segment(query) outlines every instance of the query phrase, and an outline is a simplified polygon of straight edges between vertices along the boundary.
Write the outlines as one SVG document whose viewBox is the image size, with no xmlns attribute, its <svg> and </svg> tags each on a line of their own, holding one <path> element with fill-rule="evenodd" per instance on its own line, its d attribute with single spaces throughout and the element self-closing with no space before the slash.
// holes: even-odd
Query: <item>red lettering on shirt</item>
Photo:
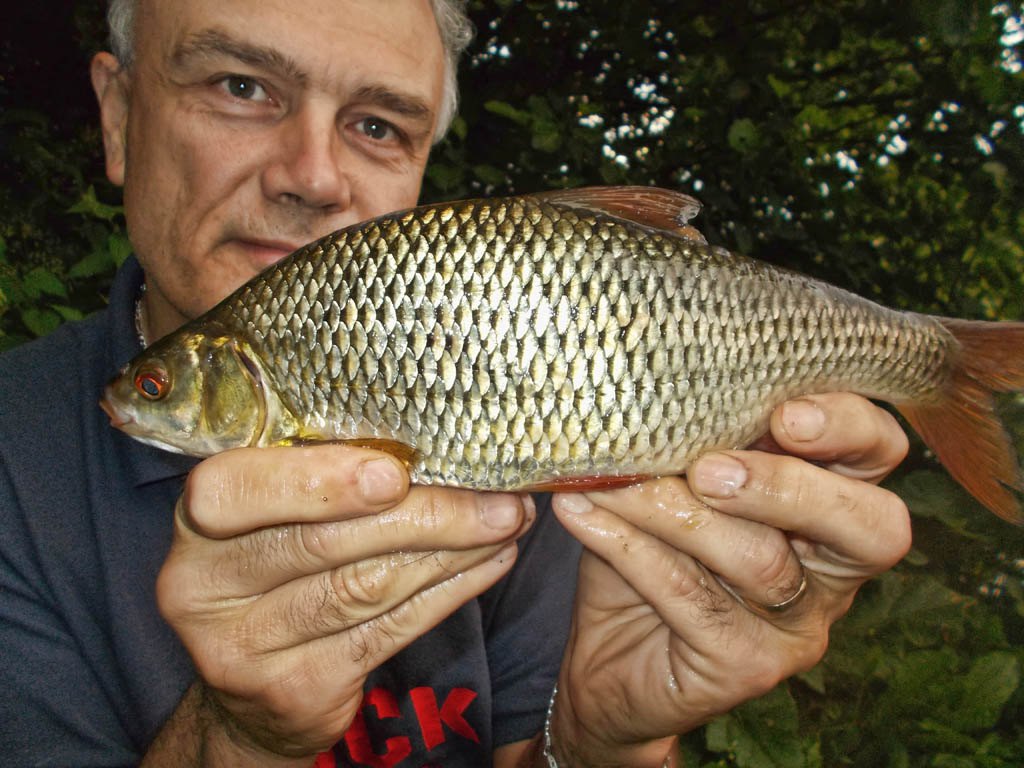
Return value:
<svg viewBox="0 0 1024 768">
<path fill-rule="evenodd" d="M 419 723 L 425 746 L 430 751 L 445 740 L 442 724 L 446 725 L 454 732 L 477 743 L 480 741 L 476 732 L 464 718 L 462 714 L 477 696 L 475 692 L 465 688 L 455 688 L 449 693 L 439 710 L 434 689 L 427 687 L 419 687 L 411 690 L 410 695 Z"/>
<path fill-rule="evenodd" d="M 372 768 L 392 768 L 411 754 L 412 748 L 409 738 L 404 736 L 396 736 L 386 740 L 384 753 L 379 755 L 374 752 L 365 721 L 365 714 L 368 708 L 374 708 L 379 719 L 400 718 L 400 710 L 393 694 L 384 688 L 375 688 L 365 695 L 362 705 L 345 734 L 344 740 L 354 761 Z"/>
<path fill-rule="evenodd" d="M 380 720 L 401 719 L 401 713 L 396 696 L 386 688 L 375 688 L 366 693 L 360 708 L 345 734 L 343 739 L 353 763 L 372 768 L 391 768 L 405 762 L 412 753 L 412 743 L 408 736 L 396 736 L 386 739 L 383 753 L 376 753 L 367 726 L 367 718 L 375 717 Z M 439 707 L 435 689 L 423 686 L 411 689 L 409 695 L 426 751 L 431 751 L 447 740 L 445 725 L 452 732 L 477 744 L 481 742 L 478 734 L 465 718 L 464 713 L 477 697 L 477 693 L 467 688 L 453 688 Z M 325 753 L 317 758 L 314 768 L 337 768 L 334 757 Z"/>
</svg>

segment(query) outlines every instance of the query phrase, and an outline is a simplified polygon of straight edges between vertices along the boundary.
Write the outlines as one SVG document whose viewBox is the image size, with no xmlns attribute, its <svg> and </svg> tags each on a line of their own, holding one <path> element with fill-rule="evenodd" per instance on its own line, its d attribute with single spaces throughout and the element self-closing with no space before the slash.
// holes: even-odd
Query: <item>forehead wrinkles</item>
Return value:
<svg viewBox="0 0 1024 768">
<path fill-rule="evenodd" d="M 212 58 L 218 56 L 227 56 L 254 67 L 273 70 L 303 85 L 308 83 L 308 75 L 295 60 L 274 48 L 239 40 L 222 31 L 215 29 L 206 29 L 190 35 L 173 49 L 170 59 L 174 65 L 183 66 L 196 59 Z"/>
<path fill-rule="evenodd" d="M 174 66 L 187 66 L 192 60 L 226 56 L 253 67 L 274 72 L 303 87 L 310 86 L 310 76 L 294 58 L 272 47 L 237 39 L 222 30 L 211 28 L 190 34 L 171 51 L 171 61 Z M 358 87 L 353 95 L 356 100 L 377 104 L 404 116 L 419 120 L 429 120 L 434 111 L 429 103 L 417 94 L 383 84 L 369 83 Z M 329 79 L 329 74 L 325 72 L 320 75 L 325 81 Z"/>
</svg>

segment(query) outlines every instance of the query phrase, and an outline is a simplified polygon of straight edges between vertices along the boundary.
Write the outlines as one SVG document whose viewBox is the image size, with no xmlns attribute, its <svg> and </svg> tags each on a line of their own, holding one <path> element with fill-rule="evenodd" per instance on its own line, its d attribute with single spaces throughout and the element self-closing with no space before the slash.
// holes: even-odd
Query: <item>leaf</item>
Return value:
<svg viewBox="0 0 1024 768">
<path fill-rule="evenodd" d="M 79 200 L 67 210 L 72 213 L 80 213 L 106 221 L 110 221 L 119 216 L 123 213 L 123 207 L 119 206 L 111 206 L 103 203 L 96 198 L 94 186 L 90 185 L 82 194 Z"/>
<path fill-rule="evenodd" d="M 1020 685 L 1020 671 L 1018 661 L 1011 652 L 997 651 L 978 658 L 973 664 L 962 682 L 962 697 L 954 710 L 953 726 L 962 731 L 975 732 L 993 728 L 1001 716 L 1003 707 Z"/>
<path fill-rule="evenodd" d="M 968 535 L 968 529 L 973 513 L 962 503 L 965 497 L 960 487 L 945 471 L 935 470 L 919 470 L 903 476 L 888 486 L 901 497 L 915 516 L 938 520 L 951 529 L 961 534 Z"/>
<path fill-rule="evenodd" d="M 21 311 L 21 318 L 26 328 L 37 337 L 45 336 L 57 328 L 61 322 L 59 315 L 55 312 L 48 309 L 40 309 L 33 307 L 28 307 Z"/>
<path fill-rule="evenodd" d="M 127 236 L 119 232 L 111 234 L 108 238 L 107 245 L 115 266 L 119 268 L 132 252 L 132 246 Z"/>
<path fill-rule="evenodd" d="M 561 135 L 556 124 L 547 121 L 537 120 L 534 127 L 531 144 L 534 148 L 544 152 L 552 153 L 557 151 L 561 147 L 562 141 Z"/>
<path fill-rule="evenodd" d="M 59 314 L 64 321 L 74 321 L 81 320 L 84 316 L 81 310 L 77 309 L 78 308 L 62 305 L 53 305 L 52 309 Z"/>
<path fill-rule="evenodd" d="M 912 565 L 920 567 L 927 566 L 930 561 L 926 553 L 913 546 L 904 558 L 903 562 Z"/>
<path fill-rule="evenodd" d="M 505 102 L 496 100 L 490 100 L 484 103 L 484 109 L 494 114 L 507 118 L 520 125 L 527 126 L 532 122 L 533 117 L 530 112 L 518 109 Z"/>
<path fill-rule="evenodd" d="M 460 115 L 455 115 L 452 121 L 450 128 L 451 133 L 463 141 L 467 137 L 468 131 L 468 127 L 465 119 Z"/>
<path fill-rule="evenodd" d="M 815 692 L 823 695 L 826 694 L 825 670 L 824 666 L 819 664 L 807 671 L 799 674 L 797 678 Z"/>
<path fill-rule="evenodd" d="M 96 249 L 75 264 L 69 269 L 68 274 L 70 278 L 80 278 L 92 276 L 103 272 L 114 267 L 115 263 L 109 250 L 100 249 Z"/>
<path fill-rule="evenodd" d="M 792 87 L 774 74 L 768 73 L 767 80 L 775 95 L 781 98 L 788 96 L 792 91 Z"/>
<path fill-rule="evenodd" d="M 27 294 L 33 298 L 37 298 L 43 294 L 65 298 L 67 297 L 67 289 L 60 279 L 51 272 L 43 267 L 37 267 L 24 275 L 22 279 L 22 284 Z"/>
<path fill-rule="evenodd" d="M 497 186 L 505 183 L 505 174 L 499 169 L 491 165 L 485 164 L 473 165 L 473 172 L 477 179 L 486 184 Z"/>
<path fill-rule="evenodd" d="M 460 167 L 437 162 L 435 162 L 428 167 L 427 174 L 431 181 L 441 189 L 445 191 L 453 189 L 461 182 L 462 172 Z"/>
<path fill-rule="evenodd" d="M 746 154 L 754 150 L 760 145 L 761 139 L 760 131 L 755 123 L 750 118 L 742 118 L 733 122 L 728 131 L 728 145 L 741 154 Z"/>
<path fill-rule="evenodd" d="M 780 685 L 767 695 L 746 703 L 708 725 L 706 730 L 707 746 L 716 751 L 730 753 L 740 768 L 802 768 L 809 765 L 805 755 L 804 744 L 798 732 L 798 721 L 796 704 L 786 685 Z"/>
</svg>

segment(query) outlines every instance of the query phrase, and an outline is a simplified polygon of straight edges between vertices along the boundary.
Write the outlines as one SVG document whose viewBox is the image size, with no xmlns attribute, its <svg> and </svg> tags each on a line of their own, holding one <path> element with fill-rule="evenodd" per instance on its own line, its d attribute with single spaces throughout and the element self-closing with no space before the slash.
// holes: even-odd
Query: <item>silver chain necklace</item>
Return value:
<svg viewBox="0 0 1024 768">
<path fill-rule="evenodd" d="M 143 350 L 149 346 L 143 329 L 142 306 L 142 300 L 146 291 L 146 284 L 144 281 L 141 285 L 135 300 L 134 311 L 134 325 L 138 341 Z"/>
</svg>

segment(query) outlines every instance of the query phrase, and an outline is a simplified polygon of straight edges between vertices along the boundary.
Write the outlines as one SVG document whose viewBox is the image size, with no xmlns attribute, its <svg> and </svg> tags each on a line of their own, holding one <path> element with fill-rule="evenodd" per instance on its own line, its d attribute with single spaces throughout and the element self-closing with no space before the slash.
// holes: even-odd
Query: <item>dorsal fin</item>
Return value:
<svg viewBox="0 0 1024 768">
<path fill-rule="evenodd" d="M 646 226 L 671 231 L 687 237 L 692 229 L 687 223 L 698 214 L 702 206 L 698 200 L 683 193 L 662 188 L 637 186 L 609 186 L 605 187 L 587 187 L 538 193 L 535 197 L 549 203 L 606 215 L 634 222 Z"/>
</svg>

